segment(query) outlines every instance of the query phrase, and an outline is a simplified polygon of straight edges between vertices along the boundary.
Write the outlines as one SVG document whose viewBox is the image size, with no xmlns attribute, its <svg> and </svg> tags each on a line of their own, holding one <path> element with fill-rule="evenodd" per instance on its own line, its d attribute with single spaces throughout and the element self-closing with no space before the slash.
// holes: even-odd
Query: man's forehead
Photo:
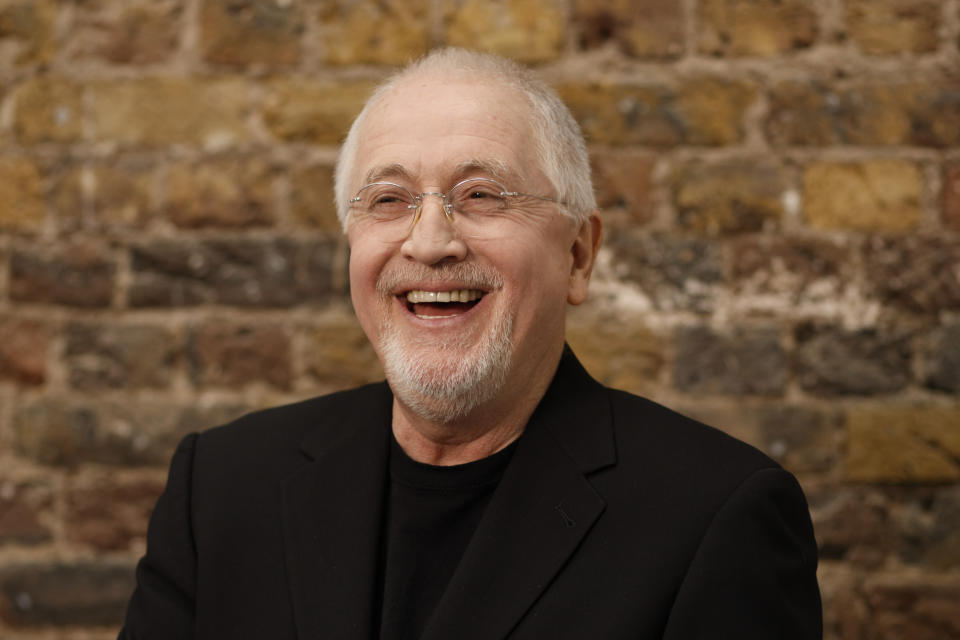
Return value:
<svg viewBox="0 0 960 640">
<path fill-rule="evenodd" d="M 488 177 L 505 183 L 511 175 L 516 176 L 523 169 L 511 167 L 500 158 L 470 158 L 453 164 L 447 168 L 448 174 L 446 178 L 453 181 L 477 176 Z M 410 183 L 415 183 L 421 178 L 419 167 L 410 167 L 398 162 L 392 162 L 371 166 L 363 176 L 363 184 L 384 180 L 397 180 Z"/>
</svg>

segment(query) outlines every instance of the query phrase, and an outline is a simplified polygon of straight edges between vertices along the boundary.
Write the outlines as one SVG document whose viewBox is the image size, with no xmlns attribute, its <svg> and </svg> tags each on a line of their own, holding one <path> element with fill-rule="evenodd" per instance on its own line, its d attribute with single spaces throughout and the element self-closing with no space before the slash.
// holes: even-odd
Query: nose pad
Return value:
<svg viewBox="0 0 960 640">
<path fill-rule="evenodd" d="M 454 222 L 454 218 L 451 206 L 447 202 L 445 196 L 438 193 L 424 193 L 416 206 L 405 236 L 409 238 L 418 222 L 422 219 L 426 202 L 423 196 L 432 195 L 437 196 L 440 200 L 439 204 L 444 217 L 449 225 L 453 228 Z"/>
</svg>

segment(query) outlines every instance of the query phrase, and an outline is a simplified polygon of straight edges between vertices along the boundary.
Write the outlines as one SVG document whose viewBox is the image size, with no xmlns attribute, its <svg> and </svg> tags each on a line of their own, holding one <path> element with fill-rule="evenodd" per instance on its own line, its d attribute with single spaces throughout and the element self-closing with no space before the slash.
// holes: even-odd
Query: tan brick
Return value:
<svg viewBox="0 0 960 640">
<path fill-rule="evenodd" d="M 700 233 L 714 233 L 758 231 L 778 224 L 783 214 L 782 197 L 787 184 L 781 168 L 771 164 L 758 162 L 735 162 L 712 165 L 697 163 L 680 168 L 673 177 L 673 196 L 679 224 L 682 228 Z"/>
<path fill-rule="evenodd" d="M 816 39 L 818 30 L 817 16 L 809 3 L 802 0 L 702 0 L 698 20 L 698 48 L 703 53 L 726 56 L 770 56 L 786 52 L 810 47 Z"/>
<path fill-rule="evenodd" d="M 895 80 L 853 86 L 840 90 L 818 82 L 785 82 L 773 87 L 770 98 L 770 114 L 766 123 L 767 136 L 776 144 L 817 145 L 851 144 L 856 145 L 912 145 L 944 148 L 960 145 L 960 94 L 956 79 L 933 77 L 921 83 L 905 82 L 899 77 Z"/>
<path fill-rule="evenodd" d="M 943 175 L 942 209 L 943 222 L 949 228 L 955 230 L 960 230 L 960 163 L 946 166 Z"/>
<path fill-rule="evenodd" d="M 65 47 L 71 60 L 102 60 L 116 64 L 149 64 L 167 61 L 174 55 L 180 42 L 180 34 L 183 28 L 184 0 L 132 0 L 128 2 L 82 2 L 75 7 L 74 21 L 68 34 Z"/>
<path fill-rule="evenodd" d="M 603 211 L 604 225 L 634 227 L 648 223 L 654 218 L 653 175 L 654 161 L 648 156 L 626 151 L 615 150 L 613 151 L 594 151 L 591 155 L 593 179 L 598 205 Z"/>
<path fill-rule="evenodd" d="M 618 49 L 631 56 L 645 58 L 669 58 L 676 57 L 683 53 L 684 29 L 682 4 L 673 0 L 575 0 L 573 18 L 577 31 L 578 43 L 585 48 L 593 48 L 612 41 Z"/>
<path fill-rule="evenodd" d="M 821 229 L 845 229 L 861 231 L 902 231 L 917 227 L 921 218 L 920 200 L 923 190 L 923 175 L 913 163 L 896 160 L 877 160 L 860 163 L 826 163 L 810 165 L 804 172 L 805 215 L 809 226 Z"/>
<path fill-rule="evenodd" d="M 47 142 L 67 142 L 79 140 L 82 136 L 82 88 L 70 80 L 59 77 L 41 76 L 26 83 L 17 90 L 14 97 L 15 111 L 13 128 L 17 139 L 24 143 Z"/>
<path fill-rule="evenodd" d="M 49 62 L 55 52 L 55 44 L 53 30 L 56 17 L 56 4 L 49 0 L 13 0 L 4 3 L 0 8 L 0 40 L 6 45 L 0 48 L 0 68 L 35 65 Z"/>
<path fill-rule="evenodd" d="M 100 225 L 124 227 L 135 227 L 144 225 L 148 222 L 149 214 L 154 208 L 152 195 L 156 173 L 152 166 L 134 162 L 106 166 L 102 165 L 93 169 L 94 184 L 93 211 L 96 223 Z"/>
<path fill-rule="evenodd" d="M 563 52 L 566 36 L 565 2 L 558 0 L 444 0 L 444 39 L 446 44 L 491 52 L 528 63 L 548 61 L 558 58 Z"/>
<path fill-rule="evenodd" d="M 71 166 L 66 168 L 56 176 L 52 189 L 52 199 L 57 230 L 61 232 L 71 232 L 75 231 L 84 225 L 85 204 L 87 197 L 84 186 L 84 169 L 79 166 Z"/>
<path fill-rule="evenodd" d="M 306 354 L 308 373 L 320 384 L 323 392 L 348 388 L 384 379 L 382 368 L 375 352 L 353 314 L 346 312 L 337 312 L 324 319 L 323 323 L 309 330 Z"/>
<path fill-rule="evenodd" d="M 430 45 L 429 22 L 430 0 L 384 0 L 376 3 L 357 0 L 342 0 L 338 2 L 326 2 L 322 4 L 319 14 L 323 59 L 330 64 L 402 64 L 425 54 Z"/>
<path fill-rule="evenodd" d="M 850 480 L 868 482 L 891 482 L 902 483 L 960 481 L 960 428 L 960 407 L 851 407 L 846 418 L 847 439 L 846 461 L 846 475 Z"/>
<path fill-rule="evenodd" d="M 848 0 L 846 4 L 846 21 L 850 37 L 863 52 L 870 54 L 922 53 L 935 51 L 938 47 L 938 27 L 942 19 L 942 2 L 935 0 Z"/>
<path fill-rule="evenodd" d="M 374 87 L 368 83 L 312 83 L 301 80 L 286 79 L 274 82 L 268 86 L 264 102 L 264 121 L 269 131 L 280 140 L 307 142 L 318 144 L 339 144 L 345 137 L 350 125 Z"/>
<path fill-rule="evenodd" d="M 189 228 L 210 227 L 231 227 L 235 228 L 271 225 L 274 219 L 273 208 L 273 191 L 275 171 L 266 161 L 254 159 L 233 159 L 177 164 L 170 168 L 166 180 L 167 205 L 166 210 L 167 216 L 176 226 Z"/>
<path fill-rule="evenodd" d="M 187 144 L 218 148 L 244 140 L 249 137 L 245 122 L 247 102 L 247 86 L 243 81 L 233 79 L 187 78 L 147 78 L 138 80 L 125 80 L 105 82 L 95 86 L 93 90 L 93 118 L 97 139 L 137 145 L 154 145 Z"/>
<path fill-rule="evenodd" d="M 664 340 L 650 329 L 639 318 L 602 318 L 590 317 L 585 312 L 571 318 L 567 328 L 567 341 L 587 370 L 598 380 L 609 386 L 639 393 L 649 389 L 656 383 L 664 362 L 663 346 Z"/>
<path fill-rule="evenodd" d="M 37 231 L 43 227 L 45 216 L 45 211 L 43 177 L 40 168 L 32 161 L 20 158 L 0 158 L 0 230 L 27 231 Z"/>
<path fill-rule="evenodd" d="M 46 328 L 36 321 L 12 318 L 0 319 L 0 380 L 10 380 L 30 385 L 38 385 L 43 383 L 47 376 L 46 358 L 50 340 L 49 334 Z"/>
<path fill-rule="evenodd" d="M 200 10 L 200 46 L 203 58 L 209 62 L 239 67 L 261 64 L 277 67 L 288 67 L 297 64 L 301 55 L 301 39 L 304 29 L 304 17 L 299 2 L 278 2 L 274 0 L 204 0 Z"/>
<path fill-rule="evenodd" d="M 324 230 L 332 234 L 340 234 L 341 228 L 335 208 L 333 186 L 333 168 L 329 166 L 314 165 L 305 167 L 297 167 L 291 174 L 291 207 L 294 218 L 298 225 Z"/>
<path fill-rule="evenodd" d="M 614 84 L 563 84 L 556 88 L 580 123 L 589 142 L 610 144 L 618 146 L 633 145 L 672 146 L 685 143 L 699 145 L 724 145 L 736 143 L 743 138 L 742 124 L 745 111 L 754 98 L 755 90 L 750 84 L 702 77 L 687 79 L 677 92 L 667 87 Z"/>
</svg>

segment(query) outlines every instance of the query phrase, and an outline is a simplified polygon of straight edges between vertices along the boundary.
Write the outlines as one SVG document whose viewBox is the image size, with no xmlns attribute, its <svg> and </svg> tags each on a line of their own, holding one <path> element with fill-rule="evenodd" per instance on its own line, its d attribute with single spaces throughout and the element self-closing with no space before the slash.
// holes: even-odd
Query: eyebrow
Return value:
<svg viewBox="0 0 960 640">
<path fill-rule="evenodd" d="M 496 159 L 473 158 L 464 161 L 455 166 L 453 173 L 453 179 L 454 183 L 475 174 L 483 174 L 503 183 L 510 179 L 516 180 L 518 176 L 522 179 L 523 173 L 519 171 L 514 171 L 503 161 Z M 398 179 L 409 183 L 414 181 L 412 175 L 401 163 L 392 163 L 373 167 L 364 175 L 364 184 L 390 179 Z"/>
</svg>

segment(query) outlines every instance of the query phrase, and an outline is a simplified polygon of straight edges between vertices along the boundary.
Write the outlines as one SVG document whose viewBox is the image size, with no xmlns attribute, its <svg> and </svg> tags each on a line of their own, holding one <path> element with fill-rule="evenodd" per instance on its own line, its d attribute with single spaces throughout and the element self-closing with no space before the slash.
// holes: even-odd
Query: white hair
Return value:
<svg viewBox="0 0 960 640">
<path fill-rule="evenodd" d="M 510 60 L 493 55 L 456 48 L 440 48 L 432 51 L 424 57 L 392 75 L 377 87 L 354 122 L 340 151 L 335 172 L 335 202 L 342 227 L 346 229 L 352 175 L 362 128 L 373 107 L 387 94 L 405 81 L 422 76 L 468 76 L 482 82 L 499 83 L 519 90 L 528 99 L 531 109 L 531 126 L 541 170 L 550 181 L 560 201 L 566 205 L 561 209 L 576 221 L 583 222 L 597 208 L 591 180 L 589 158 L 581 129 L 569 110 L 552 88 L 530 70 Z"/>
</svg>

